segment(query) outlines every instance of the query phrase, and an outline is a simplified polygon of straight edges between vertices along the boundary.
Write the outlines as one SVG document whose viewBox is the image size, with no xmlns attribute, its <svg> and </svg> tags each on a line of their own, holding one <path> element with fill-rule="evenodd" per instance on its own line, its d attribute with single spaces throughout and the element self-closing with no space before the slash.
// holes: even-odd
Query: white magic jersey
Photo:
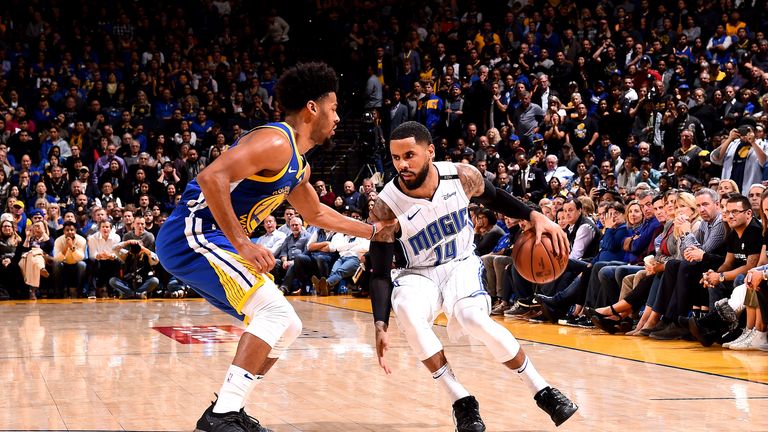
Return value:
<svg viewBox="0 0 768 432">
<path fill-rule="evenodd" d="M 400 190 L 396 178 L 389 182 L 377 197 L 386 203 L 397 217 L 401 231 L 398 241 L 404 255 L 406 268 L 421 268 L 432 267 L 458 259 L 463 259 L 474 254 L 474 229 L 468 215 L 469 200 L 464 191 L 455 166 L 452 162 L 434 162 L 440 176 L 438 186 L 431 200 L 410 197 Z"/>
</svg>

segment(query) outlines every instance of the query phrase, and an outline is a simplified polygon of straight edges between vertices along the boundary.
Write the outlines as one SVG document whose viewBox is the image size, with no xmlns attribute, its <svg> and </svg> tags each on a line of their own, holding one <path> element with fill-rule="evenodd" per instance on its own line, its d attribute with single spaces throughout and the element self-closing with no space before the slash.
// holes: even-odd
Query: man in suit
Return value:
<svg viewBox="0 0 768 432">
<path fill-rule="evenodd" d="M 512 180 L 512 194 L 523 199 L 537 202 L 544 195 L 546 188 L 546 183 L 543 171 L 540 169 L 530 165 L 526 153 L 521 151 L 516 154 L 516 159 L 519 170 L 514 173 Z"/>
<path fill-rule="evenodd" d="M 724 91 L 723 118 L 729 114 L 734 114 L 738 120 L 740 117 L 744 110 L 744 104 L 740 102 L 736 99 L 736 91 L 734 87 L 729 85 L 725 87 Z"/>
<path fill-rule="evenodd" d="M 408 120 L 408 108 L 403 101 L 402 96 L 402 91 L 399 89 L 395 89 L 392 94 L 392 99 L 389 101 L 384 101 L 386 105 L 389 102 L 388 105 L 390 109 L 390 129 L 387 134 L 387 138 L 393 129 Z"/>
<path fill-rule="evenodd" d="M 553 96 L 557 97 L 559 95 L 557 91 L 550 87 L 550 83 L 548 75 L 544 74 L 540 74 L 538 81 L 538 85 L 534 91 L 531 102 L 541 107 L 546 114 L 548 108 L 549 100 Z"/>
</svg>

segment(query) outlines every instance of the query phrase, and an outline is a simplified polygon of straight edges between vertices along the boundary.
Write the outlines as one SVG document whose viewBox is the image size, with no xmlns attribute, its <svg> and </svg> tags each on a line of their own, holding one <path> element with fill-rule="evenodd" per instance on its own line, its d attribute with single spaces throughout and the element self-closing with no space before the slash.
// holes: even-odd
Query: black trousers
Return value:
<svg viewBox="0 0 768 432">
<path fill-rule="evenodd" d="M 670 260 L 666 263 L 663 277 L 656 300 L 652 306 L 654 311 L 661 313 L 666 319 L 675 320 L 680 316 L 686 316 L 694 304 L 701 304 L 702 299 L 706 299 L 703 304 L 708 304 L 708 293 L 700 283 L 702 273 L 708 269 L 707 264 L 700 262 L 691 262 L 683 260 Z"/>
<path fill-rule="evenodd" d="M 655 275 L 644 277 L 640 282 L 638 282 L 635 288 L 625 296 L 624 300 L 630 304 L 633 312 L 638 312 L 647 302 L 653 283 Z"/>
</svg>

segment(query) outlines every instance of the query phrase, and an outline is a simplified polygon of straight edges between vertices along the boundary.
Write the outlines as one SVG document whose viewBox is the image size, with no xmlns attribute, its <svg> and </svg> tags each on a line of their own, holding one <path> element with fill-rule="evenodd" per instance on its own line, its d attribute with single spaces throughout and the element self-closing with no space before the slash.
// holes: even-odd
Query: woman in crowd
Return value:
<svg viewBox="0 0 768 432">
<path fill-rule="evenodd" d="M 47 207 L 46 212 L 46 222 L 48 226 L 50 232 L 56 232 L 62 228 L 62 224 L 63 222 L 61 216 L 61 209 L 59 205 L 52 204 Z"/>
<path fill-rule="evenodd" d="M 734 180 L 730 179 L 722 179 L 719 183 L 717 191 L 721 198 L 729 194 L 740 194 L 739 187 Z"/>
<path fill-rule="evenodd" d="M 112 194 L 115 196 L 123 196 L 123 189 L 124 177 L 122 169 L 116 160 L 111 160 L 108 170 L 101 174 L 98 180 L 98 184 L 101 185 L 106 182 L 111 183 L 113 187 Z"/>
<path fill-rule="evenodd" d="M 544 196 L 549 199 L 553 199 L 556 197 L 562 197 L 568 194 L 562 188 L 562 184 L 559 178 L 555 176 L 552 176 L 548 183 L 548 188 Z"/>
<path fill-rule="evenodd" d="M 0 169 L 0 202 L 6 202 L 7 199 L 10 193 L 11 186 L 12 186 L 11 182 L 7 179 L 6 172 L 2 169 Z"/>
<path fill-rule="evenodd" d="M 19 264 L 26 285 L 28 286 L 30 299 L 37 299 L 37 292 L 40 288 L 41 277 L 48 278 L 49 270 L 45 267 L 50 267 L 53 262 L 52 254 L 53 248 L 53 240 L 49 237 L 48 225 L 42 221 L 38 221 L 29 225 L 26 231 L 26 238 L 21 246 L 21 256 Z"/>
<path fill-rule="evenodd" d="M 165 212 L 170 214 L 175 207 L 177 189 L 175 184 L 170 184 L 166 187 L 166 191 L 165 195 L 161 198 L 158 210 L 159 211 Z"/>
<path fill-rule="evenodd" d="M 29 299 L 33 299 L 31 293 L 16 292 L 23 283 L 21 276 L 19 265 L 20 254 L 17 253 L 18 246 L 22 243 L 22 239 L 17 232 L 12 221 L 8 220 L 3 220 L 0 224 L 0 297 L 4 297 L 21 298 L 21 295 L 29 295 Z"/>
<path fill-rule="evenodd" d="M 634 156 L 628 156 L 623 162 L 618 171 L 618 186 L 623 188 L 630 189 L 635 187 L 637 183 L 637 175 L 639 171 L 636 165 Z"/>
<path fill-rule="evenodd" d="M 474 242 L 476 246 L 475 251 L 478 256 L 482 256 L 491 252 L 501 237 L 506 233 L 496 224 L 497 220 L 495 213 L 491 210 L 486 208 L 479 208 L 476 213 L 475 220 L 476 220 Z"/>
</svg>

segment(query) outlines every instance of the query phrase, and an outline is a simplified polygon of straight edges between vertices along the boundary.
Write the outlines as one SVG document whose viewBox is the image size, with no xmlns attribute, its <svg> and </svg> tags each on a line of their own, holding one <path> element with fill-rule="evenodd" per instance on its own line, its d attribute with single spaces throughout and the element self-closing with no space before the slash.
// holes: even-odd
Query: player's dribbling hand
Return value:
<svg viewBox="0 0 768 432">
<path fill-rule="evenodd" d="M 249 242 L 242 244 L 237 250 L 239 255 L 248 262 L 252 264 L 257 272 L 262 273 L 268 273 L 275 266 L 275 259 L 270 250 L 260 245 Z"/>
<path fill-rule="evenodd" d="M 537 243 L 541 243 L 541 238 L 544 233 L 548 234 L 552 240 L 555 255 L 559 256 L 563 254 L 567 256 L 570 252 L 570 247 L 565 232 L 561 227 L 541 213 L 535 211 L 531 213 L 530 220 L 533 226 Z"/>
<path fill-rule="evenodd" d="M 391 370 L 385 361 L 384 356 L 389 346 L 389 341 L 386 324 L 382 322 L 376 322 L 375 325 L 376 332 L 375 336 L 376 340 L 376 348 L 379 365 L 385 372 L 387 375 L 391 374 Z"/>
</svg>

